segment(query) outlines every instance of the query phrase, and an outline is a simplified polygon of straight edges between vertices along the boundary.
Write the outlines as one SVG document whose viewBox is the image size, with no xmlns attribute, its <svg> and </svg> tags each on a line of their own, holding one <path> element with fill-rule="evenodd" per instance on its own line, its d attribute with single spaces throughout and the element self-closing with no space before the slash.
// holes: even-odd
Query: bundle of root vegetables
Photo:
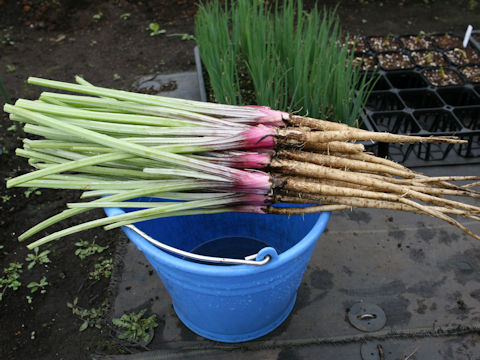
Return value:
<svg viewBox="0 0 480 360">
<path fill-rule="evenodd" d="M 35 139 L 25 139 L 23 149 L 17 149 L 17 155 L 28 158 L 35 171 L 8 180 L 8 186 L 83 190 L 82 201 L 67 204 L 66 210 L 38 224 L 21 235 L 19 240 L 24 240 L 65 219 L 92 209 L 112 207 L 132 208 L 125 214 L 93 220 L 51 233 L 30 244 L 30 249 L 78 231 L 101 226 L 108 229 L 161 217 L 228 212 L 247 212 L 291 215 L 356 208 L 372 208 L 398 210 L 434 216 L 458 227 L 475 238 L 480 238 L 454 219 L 451 215 L 480 220 L 480 208 L 454 198 L 478 198 L 480 194 L 474 190 L 480 177 L 465 176 L 427 177 L 392 161 L 371 155 L 357 141 L 367 140 L 398 143 L 429 142 L 466 143 L 454 137 L 420 137 L 371 132 L 332 122 L 298 116 L 258 106 L 233 106 L 169 98 L 97 87 L 77 76 L 75 84 L 29 77 L 29 83 L 65 91 L 70 93 L 45 92 L 35 101 L 20 99 L 13 105 L 4 105 L 12 120 L 24 123 L 24 132 L 35 135 Z M 468 185 L 455 185 L 456 180 L 471 181 Z"/>
</svg>

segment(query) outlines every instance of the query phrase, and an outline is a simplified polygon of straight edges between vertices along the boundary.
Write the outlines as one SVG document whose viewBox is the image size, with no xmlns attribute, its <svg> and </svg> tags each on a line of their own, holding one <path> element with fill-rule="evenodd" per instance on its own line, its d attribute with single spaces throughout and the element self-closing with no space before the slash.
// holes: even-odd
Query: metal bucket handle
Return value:
<svg viewBox="0 0 480 360">
<path fill-rule="evenodd" d="M 270 247 L 263 248 L 261 251 L 256 254 L 247 256 L 243 259 L 239 259 L 216 257 L 201 255 L 188 252 L 165 244 L 154 239 L 133 225 L 125 225 L 125 227 L 133 231 L 155 246 L 161 249 L 193 260 L 216 263 L 235 265 L 248 265 L 261 266 L 267 264 L 272 259 L 278 257 L 278 255 L 275 249 Z"/>
</svg>

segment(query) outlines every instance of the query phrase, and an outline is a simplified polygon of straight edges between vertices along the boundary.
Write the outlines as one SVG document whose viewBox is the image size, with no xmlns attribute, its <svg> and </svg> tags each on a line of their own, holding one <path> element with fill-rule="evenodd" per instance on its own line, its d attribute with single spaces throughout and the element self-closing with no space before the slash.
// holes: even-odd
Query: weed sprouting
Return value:
<svg viewBox="0 0 480 360">
<path fill-rule="evenodd" d="M 101 325 L 104 315 L 108 309 L 107 301 L 105 300 L 100 307 L 96 308 L 87 309 L 83 308 L 78 305 L 78 297 L 76 297 L 72 303 L 67 303 L 67 307 L 71 309 L 73 314 L 83 321 L 79 329 L 80 333 L 90 327 L 94 327 L 99 329 L 102 327 Z"/>
<path fill-rule="evenodd" d="M 47 292 L 46 288 L 49 284 L 45 276 L 44 275 L 40 281 L 41 282 L 29 282 L 31 283 L 27 284 L 27 288 L 29 288 L 32 294 L 36 292 L 36 291 L 40 291 L 41 294 L 45 294 Z"/>
<path fill-rule="evenodd" d="M 95 264 L 94 269 L 95 270 L 89 273 L 89 278 L 93 280 L 99 280 L 103 277 L 108 279 L 111 275 L 113 268 L 113 259 L 102 259 L 100 256 L 99 260 L 102 262 Z"/>
<path fill-rule="evenodd" d="M 137 313 L 133 312 L 128 314 L 123 314 L 120 318 L 116 318 L 112 319 L 113 324 L 118 327 L 126 329 L 126 330 L 118 336 L 121 339 L 126 339 L 131 342 L 137 342 L 141 340 L 148 343 L 150 339 L 150 331 L 159 325 L 156 321 L 156 315 L 154 314 L 147 318 L 143 318 L 144 314 L 145 314 L 147 309 L 143 309 Z"/>
<path fill-rule="evenodd" d="M 102 247 L 104 246 L 99 245 L 94 242 L 90 243 L 87 241 L 83 240 L 75 243 L 75 246 L 79 247 L 78 248 L 75 252 L 75 256 L 76 254 L 82 260 L 88 256 L 95 254 L 101 253 L 106 250 L 109 246 Z"/>
<path fill-rule="evenodd" d="M 3 276 L 0 280 L 0 301 L 2 301 L 4 295 L 7 289 L 10 288 L 15 292 L 21 286 L 21 282 L 19 281 L 20 275 L 23 271 L 23 264 L 16 262 L 14 263 L 10 263 L 8 267 L 3 269 Z"/>
<path fill-rule="evenodd" d="M 39 248 L 37 247 L 38 248 L 34 248 L 33 253 L 31 253 L 27 254 L 27 256 L 25 260 L 29 263 L 27 267 L 29 270 L 33 268 L 36 264 L 40 265 L 50 263 L 51 261 L 48 257 L 48 253 L 49 255 L 51 251 L 49 250 L 45 250 L 39 253 Z"/>
</svg>

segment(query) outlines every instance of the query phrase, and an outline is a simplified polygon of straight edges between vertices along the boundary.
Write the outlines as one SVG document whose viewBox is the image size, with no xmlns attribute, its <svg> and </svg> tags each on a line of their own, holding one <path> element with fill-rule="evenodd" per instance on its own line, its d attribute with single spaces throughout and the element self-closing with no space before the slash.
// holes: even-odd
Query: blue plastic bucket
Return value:
<svg viewBox="0 0 480 360">
<path fill-rule="evenodd" d="M 269 262 L 263 266 L 245 265 L 236 265 L 226 266 L 200 263 L 187 260 L 159 249 L 128 228 L 124 228 L 126 235 L 144 254 L 159 275 L 172 300 L 175 311 L 183 323 L 194 332 L 208 339 L 225 342 L 241 342 L 257 338 L 270 332 L 282 323 L 290 313 L 294 305 L 298 288 L 316 243 L 326 226 L 330 217 L 330 213 L 291 216 L 233 213 L 202 215 L 157 219 L 135 224 L 138 229 L 161 242 L 185 251 L 197 249 L 206 243 L 216 239 L 246 238 L 259 240 L 276 250 L 277 254 L 269 249 L 259 252 L 273 255 Z M 124 213 L 123 209 L 111 208 L 105 210 L 108 216 L 112 216 Z"/>
</svg>

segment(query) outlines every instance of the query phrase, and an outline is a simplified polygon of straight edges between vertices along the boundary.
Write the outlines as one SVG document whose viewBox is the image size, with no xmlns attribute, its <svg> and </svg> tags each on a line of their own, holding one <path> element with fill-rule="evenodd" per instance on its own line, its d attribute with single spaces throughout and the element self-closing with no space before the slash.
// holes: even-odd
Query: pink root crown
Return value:
<svg viewBox="0 0 480 360">
<path fill-rule="evenodd" d="M 263 114 L 259 116 L 255 119 L 260 124 L 272 126 L 285 126 L 284 120 L 289 119 L 289 114 L 285 112 L 274 110 L 266 106 L 248 105 L 246 107 L 251 107 L 256 109 Z"/>
<path fill-rule="evenodd" d="M 259 171 L 241 171 L 241 174 L 238 174 L 235 181 L 235 187 L 240 189 L 259 190 L 266 192 L 269 192 L 271 188 L 271 177 L 266 173 Z"/>
<path fill-rule="evenodd" d="M 260 169 L 264 168 L 270 164 L 271 156 L 269 153 L 253 153 L 248 152 L 244 153 L 234 154 L 235 160 L 234 167 L 242 169 Z"/>
<path fill-rule="evenodd" d="M 250 205 L 263 206 L 272 204 L 272 201 L 269 195 L 263 194 L 246 193 L 242 195 L 242 203 L 245 205 Z"/>
<path fill-rule="evenodd" d="M 244 148 L 248 149 L 257 148 L 266 148 L 273 149 L 275 145 L 275 129 L 262 125 L 258 125 L 249 128 L 245 133 L 245 141 Z"/>
</svg>

